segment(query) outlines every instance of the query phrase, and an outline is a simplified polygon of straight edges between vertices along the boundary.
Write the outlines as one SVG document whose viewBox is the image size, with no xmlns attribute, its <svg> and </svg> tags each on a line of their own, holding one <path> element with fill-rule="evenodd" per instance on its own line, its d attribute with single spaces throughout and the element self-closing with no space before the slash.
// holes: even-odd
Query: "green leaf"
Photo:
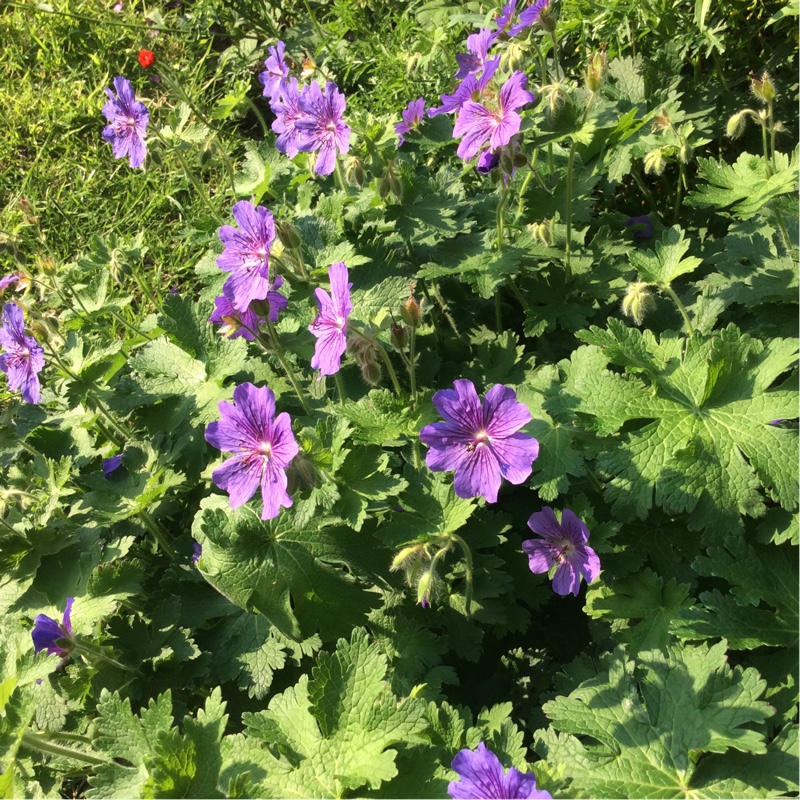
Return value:
<svg viewBox="0 0 800 800">
<path fill-rule="evenodd" d="M 275 519 L 262 521 L 250 506 L 231 510 L 227 498 L 215 496 L 204 500 L 193 524 L 192 535 L 203 545 L 203 554 L 198 566 L 206 580 L 233 603 L 248 610 L 257 610 L 286 635 L 294 639 L 311 636 L 318 628 L 324 641 L 334 638 L 366 615 L 375 599 L 345 568 L 362 571 L 358 551 L 364 541 L 347 528 L 327 526 L 325 520 L 312 520 L 298 526 L 292 514 L 284 512 Z"/>
<path fill-rule="evenodd" d="M 395 745 L 402 744 L 406 747 L 422 742 L 421 734 L 426 726 L 423 701 L 411 698 L 399 701 L 386 686 L 387 658 L 371 646 L 365 633 L 356 627 L 349 640 L 339 639 L 335 653 L 321 653 L 310 679 L 304 674 L 295 686 L 273 698 L 267 711 L 242 715 L 250 736 L 267 744 L 261 754 L 266 773 L 261 779 L 259 788 L 270 796 L 319 798 L 339 797 L 365 786 L 376 788 L 397 774 Z"/>
<path fill-rule="evenodd" d="M 656 243 L 655 252 L 648 250 L 642 250 L 632 251 L 629 256 L 630 264 L 637 269 L 642 280 L 648 283 L 653 283 L 663 287 L 668 285 L 679 276 L 691 272 L 702 263 L 701 259 L 694 257 L 683 258 L 691 245 L 690 241 L 685 239 L 683 230 L 677 225 L 664 231 L 660 242 Z"/>
<path fill-rule="evenodd" d="M 670 647 L 666 655 L 658 651 L 638 652 L 636 664 L 628 660 L 620 647 L 605 659 L 603 670 L 595 677 L 586 680 L 568 695 L 546 703 L 543 708 L 554 729 L 571 735 L 555 737 L 536 732 L 536 748 L 552 768 L 560 769 L 569 782 L 564 791 L 570 796 L 649 798 L 654 797 L 692 798 L 729 796 L 716 794 L 713 782 L 707 782 L 697 764 L 702 753 L 726 753 L 729 749 L 758 754 L 767 753 L 763 733 L 750 727 L 761 723 L 775 711 L 759 699 L 766 685 L 754 668 L 731 670 L 726 661 L 724 641 L 712 647 Z"/>
<path fill-rule="evenodd" d="M 352 435 L 354 440 L 370 444 L 379 444 L 389 446 L 397 446 L 404 443 L 406 437 L 416 436 L 416 424 L 407 402 L 387 389 L 373 389 L 364 397 L 354 403 L 349 403 L 336 409 L 337 413 L 349 420 L 355 427 Z"/>
</svg>

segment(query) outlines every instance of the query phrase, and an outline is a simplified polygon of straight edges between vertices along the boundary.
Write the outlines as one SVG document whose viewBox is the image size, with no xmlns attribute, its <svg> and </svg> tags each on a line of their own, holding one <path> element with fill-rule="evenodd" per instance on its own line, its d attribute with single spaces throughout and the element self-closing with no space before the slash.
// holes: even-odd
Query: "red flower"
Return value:
<svg viewBox="0 0 800 800">
<path fill-rule="evenodd" d="M 156 59 L 155 55 L 152 51 L 145 49 L 140 49 L 138 56 L 138 60 L 141 66 L 146 69 L 153 65 Z"/>
</svg>

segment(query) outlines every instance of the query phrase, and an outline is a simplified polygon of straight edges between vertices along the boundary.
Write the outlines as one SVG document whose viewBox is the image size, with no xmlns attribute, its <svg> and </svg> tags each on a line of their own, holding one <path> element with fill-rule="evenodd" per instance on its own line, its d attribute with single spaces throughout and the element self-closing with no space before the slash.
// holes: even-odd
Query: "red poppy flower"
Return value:
<svg viewBox="0 0 800 800">
<path fill-rule="evenodd" d="M 156 59 L 155 55 L 152 51 L 145 49 L 140 49 L 138 56 L 138 60 L 141 66 L 146 69 L 153 65 Z"/>
</svg>

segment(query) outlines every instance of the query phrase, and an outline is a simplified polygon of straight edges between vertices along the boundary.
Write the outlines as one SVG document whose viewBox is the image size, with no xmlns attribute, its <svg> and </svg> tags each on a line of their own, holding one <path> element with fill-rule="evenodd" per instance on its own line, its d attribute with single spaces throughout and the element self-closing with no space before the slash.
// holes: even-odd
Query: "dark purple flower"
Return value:
<svg viewBox="0 0 800 800">
<path fill-rule="evenodd" d="M 411 101 L 408 106 L 402 113 L 403 122 L 395 124 L 395 131 L 398 136 L 398 146 L 402 145 L 405 140 L 403 135 L 417 128 L 423 120 L 425 109 L 425 103 L 424 98 L 419 98 L 415 101 Z"/>
<path fill-rule="evenodd" d="M 277 118 L 272 122 L 272 130 L 279 134 L 276 143 L 277 149 L 291 158 L 295 157 L 299 151 L 299 144 L 302 140 L 303 134 L 296 128 L 295 123 L 304 116 L 299 104 L 301 93 L 298 88 L 298 80 L 293 77 L 284 82 L 278 94 L 274 96 L 270 105 Z M 304 87 L 303 92 L 307 91 Z"/>
<path fill-rule="evenodd" d="M 482 29 L 479 33 L 468 36 L 467 41 L 468 54 L 457 54 L 456 58 L 459 68 L 455 75 L 455 79 L 463 79 L 471 75 L 477 74 L 483 68 L 488 56 L 488 51 L 497 35 L 489 29 Z"/>
<path fill-rule="evenodd" d="M 516 0 L 510 0 L 501 10 L 495 21 L 497 29 L 496 36 L 507 33 L 516 10 Z"/>
<path fill-rule="evenodd" d="M 472 158 L 488 140 L 493 149 L 508 144 L 512 136 L 520 130 L 521 118 L 515 110 L 534 100 L 534 96 L 524 88 L 528 78 L 518 70 L 506 82 L 500 91 L 496 107 L 488 108 L 484 105 L 470 100 L 464 103 L 454 126 L 453 134 L 455 138 L 463 137 L 457 152 L 458 156 L 464 159 Z"/>
<path fill-rule="evenodd" d="M 44 367 L 44 357 L 42 348 L 33 337 L 26 336 L 24 330 L 24 319 L 22 310 L 13 303 L 7 303 L 4 307 L 2 315 L 2 327 L 0 327 L 0 345 L 6 352 L 0 355 L 0 369 L 8 375 L 8 386 L 12 391 L 20 389 L 23 400 L 28 403 L 37 404 L 42 399 L 38 374 Z"/>
<path fill-rule="evenodd" d="M 552 508 L 546 507 L 539 512 L 532 514 L 528 521 L 528 526 L 536 533 L 543 537 L 543 540 L 527 540 L 522 543 L 522 549 L 529 555 L 529 567 L 534 574 L 547 573 L 553 567 L 558 565 L 553 580 L 553 589 L 557 594 L 564 595 L 571 593 L 577 595 L 580 588 L 582 574 L 589 584 L 598 576 L 601 568 L 600 561 L 594 550 L 586 544 L 589 537 L 589 532 L 585 524 L 569 509 L 564 510 L 559 524 Z"/>
<path fill-rule="evenodd" d="M 498 757 L 481 742 L 475 751 L 468 749 L 461 750 L 452 761 L 451 768 L 459 774 L 460 780 L 451 782 L 448 787 L 448 792 L 453 800 L 546 800 L 552 797 L 548 792 L 536 789 L 536 778 L 533 772 L 522 773 L 513 767 L 506 773 Z"/>
<path fill-rule="evenodd" d="M 299 97 L 299 105 L 304 116 L 295 122 L 295 128 L 302 133 L 302 138 L 298 145 L 300 151 L 305 152 L 319 151 L 314 169 L 319 175 L 329 175 L 334 171 L 337 152 L 343 154 L 349 151 L 350 128 L 342 121 L 346 103 L 345 98 L 333 82 L 327 82 L 324 95 L 318 84 L 312 83 Z"/>
<path fill-rule="evenodd" d="M 496 502 L 502 476 L 514 484 L 522 484 L 532 472 L 532 463 L 538 456 L 539 444 L 532 436 L 518 431 L 532 419 L 526 405 L 517 401 L 515 391 L 509 387 L 497 384 L 488 392 L 482 406 L 472 381 L 461 379 L 454 382 L 454 390 L 440 390 L 433 397 L 433 404 L 446 421 L 426 426 L 420 432 L 420 439 L 430 447 L 426 457 L 426 464 L 433 471 L 455 471 L 454 488 L 458 497 L 467 498 L 483 495 L 488 502 Z"/>
<path fill-rule="evenodd" d="M 314 355 L 311 361 L 312 368 L 320 369 L 321 375 L 332 375 L 339 371 L 342 356 L 347 346 L 346 321 L 353 308 L 350 298 L 350 289 L 353 283 L 348 283 L 348 271 L 344 262 L 335 262 L 329 269 L 329 277 L 331 289 L 331 295 L 321 288 L 315 290 L 319 311 L 318 315 L 309 327 L 310 332 L 317 338 Z"/>
<path fill-rule="evenodd" d="M 537 0 L 520 13 L 518 24 L 511 26 L 508 32 L 509 37 L 515 37 L 521 32 L 535 23 L 539 18 L 544 10 L 548 5 L 551 0 Z"/>
<path fill-rule="evenodd" d="M 34 626 L 31 632 L 34 645 L 34 652 L 38 653 L 46 649 L 48 654 L 56 654 L 60 656 L 66 656 L 72 651 L 72 645 L 68 643 L 63 646 L 56 643 L 60 640 L 72 640 L 73 632 L 71 624 L 71 610 L 74 603 L 74 598 L 67 598 L 66 605 L 61 624 L 49 616 L 42 614 L 37 615 L 34 621 Z"/>
<path fill-rule="evenodd" d="M 202 546 L 199 542 L 195 541 L 193 543 L 193 550 L 191 559 L 194 564 L 198 563 L 202 555 Z"/>
<path fill-rule="evenodd" d="M 428 109 L 428 117 L 434 117 L 443 113 L 451 113 L 459 111 L 464 103 L 471 100 L 477 102 L 483 98 L 486 87 L 499 66 L 501 57 L 497 56 L 486 61 L 482 75 L 478 77 L 470 75 L 460 84 L 452 95 L 441 95 L 442 106 Z"/>
<path fill-rule="evenodd" d="M 121 453 L 102 461 L 102 470 L 106 479 L 109 479 L 112 473 L 122 465 L 123 454 Z"/>
<path fill-rule="evenodd" d="M 110 123 L 104 129 L 102 135 L 105 141 L 112 144 L 114 158 L 128 157 L 131 168 L 141 167 L 144 163 L 146 152 L 145 136 L 149 118 L 149 112 L 143 103 L 136 101 L 133 89 L 129 81 L 121 76 L 117 76 L 113 82 L 117 94 L 116 98 L 109 87 L 105 90 L 109 99 L 101 111 Z"/>
<path fill-rule="evenodd" d="M 210 323 L 222 325 L 220 331 L 222 335 L 232 339 L 242 337 L 250 341 L 254 339 L 263 320 L 254 308 L 255 303 L 251 304 L 246 311 L 240 312 L 235 309 L 227 296 L 223 295 L 215 298 L 215 309 L 208 320 Z M 272 289 L 267 294 L 265 299 L 269 306 L 268 318 L 270 322 L 277 322 L 280 312 L 288 306 L 288 299 L 275 290 L 284 284 L 281 276 L 276 276 Z"/>
<path fill-rule="evenodd" d="M 475 169 L 482 175 L 487 175 L 500 164 L 500 152 L 494 151 L 490 148 L 486 148 L 480 155 Z"/>
<path fill-rule="evenodd" d="M 18 274 L 9 274 L 0 279 L 0 291 L 4 290 L 10 285 L 14 283 L 19 281 L 20 277 Z"/>
<path fill-rule="evenodd" d="M 629 217 L 624 223 L 627 228 L 632 228 L 633 235 L 637 238 L 650 238 L 653 233 L 653 225 L 649 215 L 641 215 L 639 216 Z"/>
<path fill-rule="evenodd" d="M 263 504 L 261 518 L 270 519 L 279 515 L 281 506 L 289 508 L 293 503 L 287 492 L 286 470 L 298 452 L 298 445 L 292 432 L 290 416 L 285 412 L 275 416 L 275 395 L 267 386 L 259 388 L 250 383 L 243 383 L 234 390 L 234 405 L 224 400 L 218 404 L 222 419 L 207 426 L 205 438 L 214 448 L 235 454 L 212 473 L 212 479 L 217 486 L 229 493 L 231 508 L 238 508 L 247 502 L 260 486 Z"/>
<path fill-rule="evenodd" d="M 289 75 L 289 67 L 286 63 L 284 58 L 285 52 L 285 44 L 281 41 L 277 41 L 277 47 L 270 45 L 269 50 L 270 55 L 265 61 L 266 70 L 259 75 L 259 80 L 264 85 L 263 96 L 269 98 L 273 98 L 280 89 L 283 82 L 285 82 Z"/>
<path fill-rule="evenodd" d="M 232 274 L 224 284 L 223 291 L 238 312 L 246 312 L 252 300 L 264 300 L 272 289 L 269 277 L 269 250 L 275 236 L 274 220 L 270 211 L 261 206 L 255 207 L 248 201 L 243 200 L 236 203 L 233 209 L 233 216 L 240 228 L 226 225 L 219 228 L 219 237 L 226 249 L 216 260 L 219 268 Z"/>
</svg>

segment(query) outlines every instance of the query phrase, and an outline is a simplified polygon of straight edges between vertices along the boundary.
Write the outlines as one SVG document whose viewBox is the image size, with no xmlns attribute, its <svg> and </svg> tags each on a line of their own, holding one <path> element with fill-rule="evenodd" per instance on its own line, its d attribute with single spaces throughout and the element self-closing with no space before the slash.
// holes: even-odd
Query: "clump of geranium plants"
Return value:
<svg viewBox="0 0 800 800">
<path fill-rule="evenodd" d="M 576 56 L 576 26 L 550 2 L 511 3 L 482 15 L 449 65 L 452 84 L 382 116 L 345 93 L 327 63 L 319 69 L 297 33 L 265 43 L 256 69 L 261 95 L 246 97 L 262 132 L 229 152 L 168 67 L 150 49 L 138 51 L 141 68 L 162 67 L 146 101 L 127 76 L 114 77 L 97 135 L 142 176 L 174 158 L 205 209 L 194 279 L 154 292 L 135 240 L 110 249 L 100 242 L 65 268 L 17 269 L 4 276 L 0 368 L 6 375 L 1 556 L 6 567 L 0 771 L 8 796 L 68 792 L 90 797 L 435 797 L 469 798 L 787 796 L 796 791 L 797 610 L 796 155 L 789 154 L 769 72 L 751 78 L 756 104 L 716 127 L 683 104 L 684 77 L 664 73 L 655 51 L 632 57 L 607 44 Z M 762 149 L 712 156 L 712 136 L 740 136 L 749 120 L 758 124 Z M 128 269 L 153 313 L 133 322 L 113 280 Z M 212 185 L 187 157 L 196 148 L 219 162 L 225 186 Z"/>
</svg>

